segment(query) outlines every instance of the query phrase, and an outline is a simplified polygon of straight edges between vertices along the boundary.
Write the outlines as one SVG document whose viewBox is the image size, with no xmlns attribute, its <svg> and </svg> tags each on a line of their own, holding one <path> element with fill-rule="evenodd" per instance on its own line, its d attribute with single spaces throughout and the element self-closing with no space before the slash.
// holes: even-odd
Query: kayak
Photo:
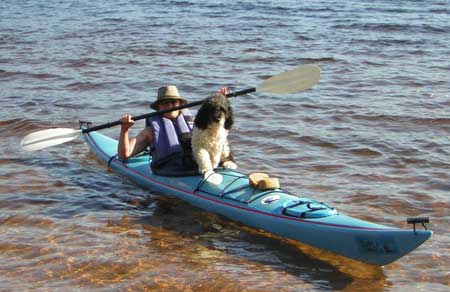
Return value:
<svg viewBox="0 0 450 292">
<path fill-rule="evenodd" d="M 152 157 L 147 154 L 137 156 L 124 161 L 117 158 L 117 140 L 93 131 L 83 135 L 92 151 L 106 164 L 116 172 L 121 174 L 142 187 L 181 199 L 199 208 L 222 215 L 230 219 L 251 227 L 261 229 L 280 236 L 298 241 L 324 250 L 329 251 L 366 263 L 381 266 L 388 264 L 411 252 L 427 240 L 433 233 L 429 230 L 416 230 L 415 226 L 410 230 L 391 227 L 365 221 L 342 214 L 332 207 L 326 204 L 313 199 L 304 198 L 280 188 L 270 189 L 259 189 L 251 184 L 248 176 L 235 170 L 225 169 L 219 169 L 215 171 L 222 175 L 223 179 L 221 183 L 217 185 L 210 183 L 201 176 L 191 176 L 177 177 L 159 176 L 152 173 L 149 164 Z"/>
</svg>

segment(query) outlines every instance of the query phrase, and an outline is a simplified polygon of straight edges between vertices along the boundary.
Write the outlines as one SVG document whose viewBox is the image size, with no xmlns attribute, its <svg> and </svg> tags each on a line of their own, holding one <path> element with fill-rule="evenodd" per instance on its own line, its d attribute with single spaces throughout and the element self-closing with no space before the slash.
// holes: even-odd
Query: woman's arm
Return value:
<svg viewBox="0 0 450 292">
<path fill-rule="evenodd" d="M 134 122 L 131 115 L 125 115 L 120 118 L 121 124 L 121 129 L 119 138 L 118 151 L 118 156 L 122 159 L 126 159 L 139 153 L 143 151 L 146 147 L 150 145 L 152 140 L 152 135 L 151 128 L 146 128 L 139 133 L 136 137 L 129 139 L 129 130 L 134 124 Z"/>
</svg>

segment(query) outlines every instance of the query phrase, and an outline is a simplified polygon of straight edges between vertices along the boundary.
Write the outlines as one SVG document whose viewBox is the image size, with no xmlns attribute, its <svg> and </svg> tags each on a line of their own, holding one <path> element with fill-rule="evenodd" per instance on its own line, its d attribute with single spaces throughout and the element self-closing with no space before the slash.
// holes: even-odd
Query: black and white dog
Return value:
<svg viewBox="0 0 450 292">
<path fill-rule="evenodd" d="M 223 94 L 212 94 L 202 105 L 196 115 L 194 122 L 194 126 L 192 134 L 192 147 L 193 155 L 199 167 L 199 171 L 205 178 L 214 183 L 220 183 L 223 178 L 219 175 L 215 179 L 211 180 L 208 178 L 214 174 L 214 169 L 220 165 L 226 168 L 230 168 L 234 169 L 238 166 L 234 163 L 228 139 L 228 134 L 232 127 L 234 122 L 233 112 L 228 100 Z"/>
</svg>

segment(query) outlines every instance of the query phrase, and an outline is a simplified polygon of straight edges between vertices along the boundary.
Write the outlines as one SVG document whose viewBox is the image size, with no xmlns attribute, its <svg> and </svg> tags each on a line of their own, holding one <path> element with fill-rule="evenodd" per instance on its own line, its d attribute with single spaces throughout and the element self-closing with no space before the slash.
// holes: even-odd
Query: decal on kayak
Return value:
<svg viewBox="0 0 450 292">
<path fill-rule="evenodd" d="M 393 238 L 387 237 L 367 238 L 369 237 L 357 237 L 356 239 L 360 252 L 369 253 L 379 254 L 383 254 L 398 253 L 398 246 Z"/>
<path fill-rule="evenodd" d="M 261 203 L 265 205 L 272 203 L 279 200 L 280 198 L 280 196 L 278 195 L 273 195 L 269 196 L 261 200 Z"/>
</svg>

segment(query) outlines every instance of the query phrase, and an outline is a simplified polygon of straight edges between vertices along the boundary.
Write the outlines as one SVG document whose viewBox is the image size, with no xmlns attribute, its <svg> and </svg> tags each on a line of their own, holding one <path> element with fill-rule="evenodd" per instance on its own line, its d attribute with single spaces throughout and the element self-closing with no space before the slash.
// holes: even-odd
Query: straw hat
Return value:
<svg viewBox="0 0 450 292">
<path fill-rule="evenodd" d="M 172 85 L 167 85 L 169 86 L 164 86 L 159 88 L 158 91 L 157 99 L 150 105 L 152 109 L 158 110 L 158 106 L 162 101 L 169 100 L 178 100 L 182 103 L 180 104 L 183 105 L 187 103 L 187 100 L 179 95 L 179 93 L 177 87 Z"/>
</svg>

